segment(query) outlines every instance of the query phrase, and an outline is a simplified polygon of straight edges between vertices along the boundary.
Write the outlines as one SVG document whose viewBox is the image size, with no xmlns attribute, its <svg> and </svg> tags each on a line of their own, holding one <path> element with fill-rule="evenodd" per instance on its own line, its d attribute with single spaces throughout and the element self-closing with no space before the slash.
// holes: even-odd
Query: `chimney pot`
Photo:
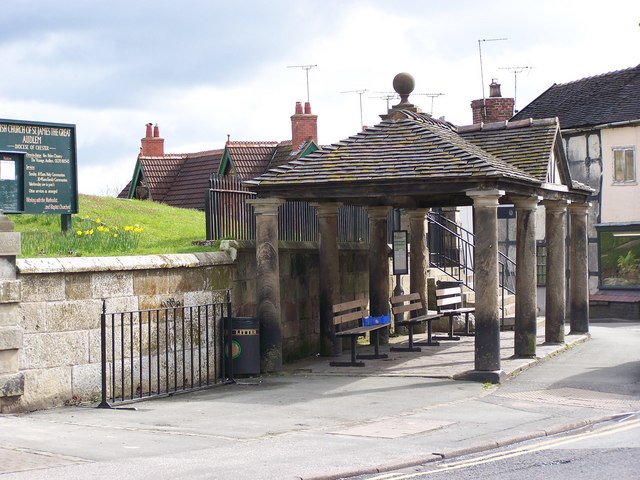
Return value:
<svg viewBox="0 0 640 480">
<path fill-rule="evenodd" d="M 146 123 L 146 133 L 145 137 L 150 138 L 152 137 L 152 123 L 148 123 L 147 125 Z"/>
<path fill-rule="evenodd" d="M 301 114 L 303 113 L 302 106 L 301 102 L 297 101 L 295 105 L 295 113 L 296 115 Z"/>
<path fill-rule="evenodd" d="M 492 79 L 492 83 L 490 85 L 490 98 L 501 97 L 501 92 L 500 85 L 501 84 L 497 83 L 497 79 Z"/>
<path fill-rule="evenodd" d="M 306 101 L 304 105 L 304 113 L 307 114 L 311 114 L 311 109 L 310 102 Z"/>
<path fill-rule="evenodd" d="M 155 138 L 159 138 L 159 128 L 157 124 L 154 126 L 153 133 L 153 137 Z"/>
</svg>

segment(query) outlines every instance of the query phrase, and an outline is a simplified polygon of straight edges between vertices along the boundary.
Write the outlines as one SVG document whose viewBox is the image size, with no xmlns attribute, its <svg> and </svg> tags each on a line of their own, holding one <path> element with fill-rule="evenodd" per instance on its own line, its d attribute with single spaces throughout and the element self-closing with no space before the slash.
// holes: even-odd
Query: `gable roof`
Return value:
<svg viewBox="0 0 640 480">
<path fill-rule="evenodd" d="M 136 198 L 136 188 L 143 186 L 148 188 L 149 196 L 151 200 L 182 208 L 191 208 L 204 209 L 205 203 L 204 195 L 192 195 L 196 191 L 206 192 L 210 175 L 216 172 L 219 166 L 223 151 L 223 149 L 185 154 L 172 154 L 159 157 L 138 156 L 133 178 L 118 196 L 120 198 Z"/>
<path fill-rule="evenodd" d="M 183 208 L 204 209 L 206 200 L 206 193 L 209 187 L 209 179 L 212 174 L 216 172 L 220 163 L 223 153 L 222 149 L 187 154 L 184 162 L 171 188 L 165 196 L 164 203 L 174 206 Z"/>
<path fill-rule="evenodd" d="M 557 118 L 535 120 L 531 119 L 524 120 L 471 125 L 457 128 L 458 132 L 462 137 L 486 151 L 527 173 L 541 182 L 546 182 L 548 174 L 549 163 L 554 153 L 554 149 L 559 132 L 559 123 Z"/>
<path fill-rule="evenodd" d="M 242 179 L 252 179 L 262 174 L 269 168 L 287 163 L 318 149 L 313 140 L 308 140 L 299 146 L 298 150 L 293 150 L 291 141 L 274 142 L 254 141 L 230 141 L 226 143 L 224 154 L 218 170 L 218 175 L 226 175 L 230 168 L 232 174 Z"/>
<path fill-rule="evenodd" d="M 520 120 L 528 118 L 540 118 L 559 117 L 561 128 L 566 129 L 640 120 L 640 65 L 631 68 L 589 77 L 563 84 L 555 84 L 513 116 L 512 120 Z"/>
<path fill-rule="evenodd" d="M 224 175 L 230 167 L 231 173 L 243 179 L 248 179 L 259 175 L 266 170 L 279 144 L 278 142 L 272 141 L 228 141 L 225 146 L 225 151 L 217 174 Z"/>
</svg>

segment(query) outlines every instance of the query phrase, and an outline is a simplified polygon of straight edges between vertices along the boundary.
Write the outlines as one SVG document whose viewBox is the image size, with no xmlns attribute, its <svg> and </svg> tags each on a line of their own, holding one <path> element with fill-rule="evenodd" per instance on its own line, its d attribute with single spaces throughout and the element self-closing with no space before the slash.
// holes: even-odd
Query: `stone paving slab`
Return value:
<svg viewBox="0 0 640 480">
<path fill-rule="evenodd" d="M 43 469 L 81 463 L 85 463 L 87 460 L 65 456 L 52 454 L 48 452 L 36 452 L 23 449 L 19 449 L 0 447 L 0 474 L 32 470 Z"/>
<path fill-rule="evenodd" d="M 390 351 L 390 346 L 407 344 L 407 336 L 390 337 L 389 345 L 380 346 L 380 352 L 388 355 L 387 359 L 364 360 L 365 367 L 336 367 L 330 365 L 330 361 L 349 361 L 350 355 L 348 349 L 339 357 L 324 360 L 318 357 L 295 362 L 284 367 L 289 373 L 300 374 L 363 376 L 391 376 L 437 378 L 451 378 L 474 369 L 475 336 L 461 337 L 458 341 L 442 340 L 439 346 L 421 347 L 421 352 L 404 352 Z M 589 335 L 569 335 L 569 330 L 567 326 L 564 344 L 545 344 L 544 323 L 538 325 L 536 358 L 514 358 L 514 331 L 504 331 L 500 333 L 500 341 L 501 367 L 507 376 L 513 376 L 535 364 L 542 358 L 546 358 L 574 345 L 588 339 Z M 372 346 L 359 346 L 358 353 L 372 353 Z M 418 334 L 414 340 L 418 342 L 423 339 Z"/>
</svg>

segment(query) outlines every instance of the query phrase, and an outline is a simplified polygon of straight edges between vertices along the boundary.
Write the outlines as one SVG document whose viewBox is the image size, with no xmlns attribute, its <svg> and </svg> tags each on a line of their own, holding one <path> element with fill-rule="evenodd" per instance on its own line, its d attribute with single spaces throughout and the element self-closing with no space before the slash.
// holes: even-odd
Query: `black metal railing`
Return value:
<svg viewBox="0 0 640 480">
<path fill-rule="evenodd" d="M 230 381 L 232 377 L 225 365 L 227 361 L 224 353 L 225 337 L 224 319 L 232 317 L 228 291 L 225 302 L 190 306 L 184 306 L 170 299 L 162 304 L 161 308 L 114 313 L 107 313 L 105 300 L 101 317 L 101 335 L 102 399 L 99 408 L 109 408 L 114 404 L 191 391 Z"/>
<path fill-rule="evenodd" d="M 427 239 L 430 255 L 429 264 L 438 269 L 454 280 L 461 281 L 469 290 L 474 290 L 473 282 L 474 264 L 474 234 L 439 212 L 428 212 L 428 230 Z M 507 294 L 515 294 L 515 279 L 516 263 L 502 252 L 498 252 L 499 260 L 499 277 L 501 322 L 504 321 L 505 302 Z"/>
<path fill-rule="evenodd" d="M 211 176 L 205 211 L 207 240 L 233 239 L 240 240 L 255 240 L 255 218 L 253 207 L 245 201 L 257 197 L 253 192 L 236 177 L 228 176 Z M 278 218 L 279 239 L 283 241 L 299 242 L 319 240 L 319 221 L 316 208 L 306 201 L 288 201 L 278 208 Z M 338 209 L 338 242 L 369 242 L 368 214 L 364 206 L 344 205 Z M 389 225 L 393 225 L 392 211 L 389 215 Z M 392 228 L 390 228 L 388 237 L 390 242 Z"/>
</svg>

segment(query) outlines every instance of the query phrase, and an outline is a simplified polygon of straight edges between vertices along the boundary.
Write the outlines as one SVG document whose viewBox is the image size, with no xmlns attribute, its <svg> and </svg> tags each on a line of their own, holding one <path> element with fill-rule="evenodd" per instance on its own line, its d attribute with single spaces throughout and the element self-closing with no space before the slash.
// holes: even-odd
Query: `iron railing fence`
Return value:
<svg viewBox="0 0 640 480">
<path fill-rule="evenodd" d="M 233 375 L 231 364 L 224 353 L 224 345 L 230 344 L 225 337 L 231 334 L 224 326 L 225 320 L 232 317 L 228 291 L 225 302 L 186 306 L 172 300 L 163 303 L 161 308 L 114 313 L 107 313 L 105 300 L 101 317 L 101 356 L 102 398 L 99 407 L 108 408 L 117 404 L 201 389 L 214 385 L 231 382 Z"/>
<path fill-rule="evenodd" d="M 462 282 L 469 290 L 474 290 L 473 282 L 474 264 L 474 234 L 439 212 L 429 212 L 427 216 L 428 220 L 428 228 L 427 239 L 430 255 L 429 263 L 453 279 Z M 499 276 L 501 323 L 504 323 L 505 303 L 507 294 L 515 294 L 515 281 L 516 263 L 502 252 L 498 252 L 499 258 Z"/>
<path fill-rule="evenodd" d="M 211 176 L 205 212 L 207 240 L 233 239 L 242 240 L 255 240 L 255 217 L 252 206 L 245 201 L 257 197 L 253 192 L 236 177 L 226 176 Z M 300 201 L 289 201 L 278 207 L 279 239 L 292 242 L 319 241 L 319 222 L 316 209 L 308 202 Z M 369 231 L 367 210 L 363 207 L 343 204 L 338 210 L 338 242 L 369 242 Z M 389 225 L 388 242 L 391 242 L 393 219 L 393 212 L 389 212 Z"/>
</svg>

